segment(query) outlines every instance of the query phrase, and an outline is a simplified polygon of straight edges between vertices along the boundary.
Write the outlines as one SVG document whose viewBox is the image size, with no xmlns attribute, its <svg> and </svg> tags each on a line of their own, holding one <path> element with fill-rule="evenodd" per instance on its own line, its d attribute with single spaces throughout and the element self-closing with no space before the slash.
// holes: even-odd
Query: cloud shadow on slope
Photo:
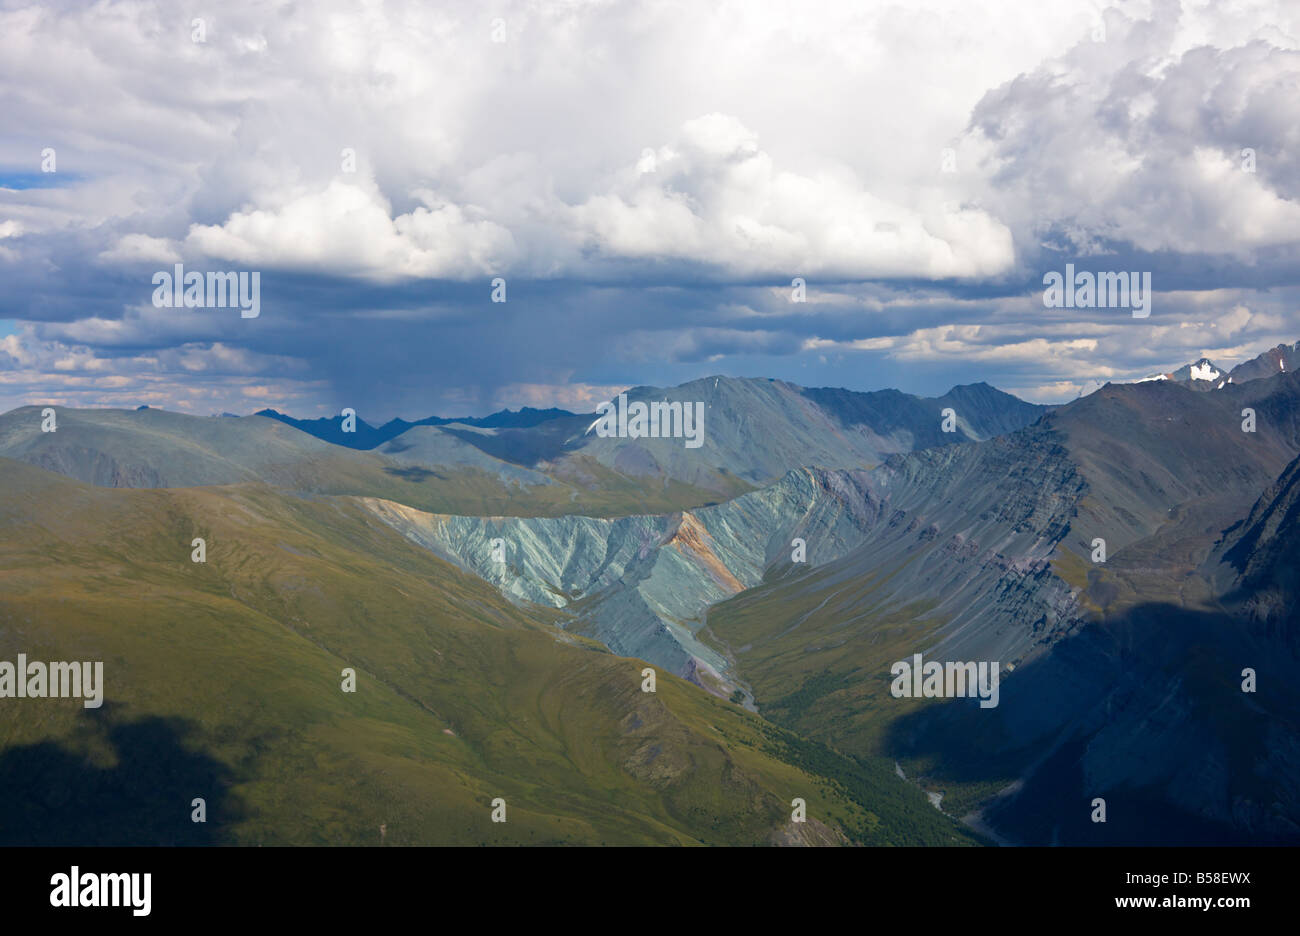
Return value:
<svg viewBox="0 0 1300 936">
<path fill-rule="evenodd" d="M 242 817 L 243 809 L 230 791 L 231 775 L 226 766 L 185 744 L 188 727 L 183 719 L 151 717 L 125 722 L 107 702 L 101 710 L 86 713 L 87 721 L 78 727 L 79 738 L 111 749 L 113 766 L 100 766 L 78 750 L 48 740 L 0 751 L 0 846 L 193 846 L 221 844 L 223 828 Z M 191 822 L 192 800 L 198 796 L 206 800 L 206 823 Z"/>
<path fill-rule="evenodd" d="M 888 755 L 930 763 L 932 781 L 984 784 L 1020 777 L 1024 782 L 985 806 L 984 821 L 1010 840 L 1026 844 L 1099 845 L 1247 845 L 1300 843 L 1300 801 L 1296 776 L 1300 761 L 1300 660 L 1294 652 L 1228 615 L 1148 602 L 1104 622 L 1091 624 L 1054 646 L 1049 653 L 1002 676 L 1000 706 L 981 710 L 976 700 L 936 701 L 893 722 L 883 744 Z M 1243 668 L 1256 670 L 1258 691 L 1252 695 L 1241 690 Z M 1091 803 L 1096 796 L 1106 799 L 1107 822 L 1093 823 Z"/>
</svg>

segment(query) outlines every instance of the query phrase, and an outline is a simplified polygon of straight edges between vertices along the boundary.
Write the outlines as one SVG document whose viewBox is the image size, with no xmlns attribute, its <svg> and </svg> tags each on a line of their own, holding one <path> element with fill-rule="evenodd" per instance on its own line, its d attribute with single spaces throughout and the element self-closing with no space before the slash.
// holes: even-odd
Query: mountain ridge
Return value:
<svg viewBox="0 0 1300 936">
<path fill-rule="evenodd" d="M 942 398 L 924 399 L 889 390 L 872 394 L 805 389 L 783 381 L 716 377 L 669 388 L 633 388 L 626 393 L 634 401 L 673 400 L 702 408 L 705 414 L 698 448 L 672 438 L 600 437 L 589 417 L 556 410 L 507 411 L 477 420 L 455 421 L 432 417 L 414 425 L 394 420 L 377 430 L 358 419 L 356 432 L 341 432 L 341 417 L 303 422 L 278 413 L 220 420 L 158 410 L 60 410 L 62 427 L 54 433 L 40 432 L 39 408 L 26 406 L 0 416 L 0 453 L 94 483 L 126 487 L 179 487 L 258 480 L 306 491 L 386 497 L 434 512 L 471 490 L 484 508 L 474 513 L 506 512 L 513 501 L 519 514 L 578 512 L 600 506 L 602 515 L 617 512 L 619 503 L 654 509 L 694 508 L 734 497 L 805 464 L 857 469 L 891 453 L 978 440 L 1027 424 L 1049 411 L 983 384 L 955 388 Z"/>
</svg>

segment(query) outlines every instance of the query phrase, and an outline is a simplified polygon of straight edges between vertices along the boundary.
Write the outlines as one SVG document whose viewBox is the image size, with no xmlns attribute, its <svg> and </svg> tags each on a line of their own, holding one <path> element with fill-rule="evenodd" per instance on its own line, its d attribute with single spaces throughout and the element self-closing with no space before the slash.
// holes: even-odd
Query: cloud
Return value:
<svg viewBox="0 0 1300 936">
<path fill-rule="evenodd" d="M 160 405 L 203 416 L 223 411 L 247 412 L 246 399 L 255 397 L 300 404 L 305 411 L 311 409 L 322 387 L 308 378 L 302 362 L 287 358 L 261 355 L 220 344 L 185 344 L 154 353 L 109 355 L 86 347 L 38 339 L 29 329 L 0 339 L 0 394 L 11 406 L 39 404 L 133 408 L 141 404 Z"/>
<path fill-rule="evenodd" d="M 524 406 L 543 409 L 557 407 L 579 413 L 594 412 L 600 403 L 614 399 L 619 392 L 628 389 L 628 385 L 556 384 L 510 384 L 502 387 L 496 392 L 493 403 L 500 408 L 517 408 Z"/>
<path fill-rule="evenodd" d="M 599 254 L 624 258 L 690 260 L 736 276 L 817 274 L 861 278 L 906 276 L 933 279 L 998 275 L 1008 269 L 1014 259 L 1010 232 L 981 210 L 956 207 L 923 211 L 891 203 L 871 193 L 846 170 L 807 175 L 778 170 L 771 156 L 758 147 L 758 136 L 732 115 L 713 113 L 684 122 L 678 140 L 647 153 L 624 171 L 614 191 L 595 195 L 574 210 L 575 219 Z"/>
<path fill-rule="evenodd" d="M 47 393 L 87 402 L 174 401 L 179 407 L 239 410 L 255 387 L 308 414 L 352 405 L 373 415 L 483 412 L 504 405 L 579 405 L 600 388 L 676 382 L 714 372 L 775 376 L 810 385 L 896 386 L 927 393 L 979 378 L 1037 395 L 1176 366 L 1211 349 L 1252 353 L 1299 336 L 1300 7 L 1262 0 L 1229 6 L 1207 0 L 947 2 L 802 5 L 784 0 L 605 4 L 506 0 L 489 11 L 471 0 L 295 3 L 233 0 L 205 13 L 206 41 L 192 41 L 191 13 L 151 0 L 0 8 L 0 78 L 10 130 L 0 142 L 0 176 L 39 176 L 42 150 L 58 152 L 57 184 L 0 188 L 0 317 L 19 323 L 0 347 L 0 407 Z M 1042 309 L 1041 274 L 1073 259 L 1104 269 L 1151 271 L 1157 295 L 1147 322 L 1101 310 Z M 148 273 L 182 261 L 190 268 L 261 270 L 263 313 L 254 321 L 208 309 L 154 310 Z M 509 302 L 491 303 L 487 280 L 507 276 Z M 789 282 L 807 279 L 807 302 L 792 303 Z M 506 20 L 506 42 L 493 42 L 491 19 Z"/>
<path fill-rule="evenodd" d="M 387 200 L 369 183 L 350 184 L 336 179 L 321 191 L 302 195 L 275 210 L 236 211 L 223 225 L 194 225 L 185 239 L 186 252 L 260 268 L 266 267 L 372 277 L 466 278 L 507 270 L 515 248 L 510 231 L 490 221 L 470 216 L 478 213 L 440 200 L 432 191 L 418 193 L 424 204 L 394 218 Z"/>
<path fill-rule="evenodd" d="M 1250 264 L 1261 247 L 1282 247 L 1294 258 L 1300 224 L 1300 95 L 1296 94 L 1300 52 L 1256 37 L 1232 47 L 1185 46 L 1198 15 L 1175 2 L 1156 2 L 1149 20 L 1109 11 L 1104 42 L 1083 42 L 988 93 L 973 112 L 968 145 L 980 153 L 979 166 L 990 182 L 989 209 L 1016 232 L 1018 245 L 1032 244 L 1045 235 L 1057 248 L 1081 255 L 1130 252 L 1220 255 Z"/>
<path fill-rule="evenodd" d="M 99 253 L 97 259 L 105 263 L 135 264 L 140 263 L 173 264 L 180 261 L 180 256 L 173 245 L 167 239 L 154 237 L 144 234 L 135 233 L 122 236 L 113 248 Z"/>
</svg>

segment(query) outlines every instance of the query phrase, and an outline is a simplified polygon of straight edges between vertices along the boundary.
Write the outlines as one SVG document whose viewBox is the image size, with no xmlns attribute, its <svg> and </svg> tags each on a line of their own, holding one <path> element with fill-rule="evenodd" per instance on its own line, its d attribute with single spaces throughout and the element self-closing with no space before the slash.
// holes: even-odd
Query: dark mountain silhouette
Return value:
<svg viewBox="0 0 1300 936">
<path fill-rule="evenodd" d="M 482 428 L 500 428 L 511 429 L 530 428 L 539 424 L 577 415 L 558 408 L 538 409 L 524 407 L 517 411 L 507 409 L 482 417 L 430 417 L 412 422 L 397 417 L 376 428 L 357 416 L 354 431 L 344 432 L 342 415 L 312 419 L 298 419 L 270 408 L 258 411 L 256 415 L 278 420 L 325 441 L 361 450 L 372 449 L 400 435 L 415 426 L 441 426 L 457 424 Z"/>
</svg>

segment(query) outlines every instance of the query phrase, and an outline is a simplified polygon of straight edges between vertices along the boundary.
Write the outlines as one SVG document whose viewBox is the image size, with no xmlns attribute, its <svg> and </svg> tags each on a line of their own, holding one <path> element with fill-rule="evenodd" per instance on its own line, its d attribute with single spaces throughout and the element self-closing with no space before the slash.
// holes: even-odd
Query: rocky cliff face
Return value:
<svg viewBox="0 0 1300 936">
<path fill-rule="evenodd" d="M 1015 661 L 1074 626 L 1077 614 L 1070 586 L 1052 572 L 1051 561 L 1088 487 L 1054 435 L 1035 427 L 978 445 L 941 448 L 890 459 L 871 479 L 891 513 L 888 526 L 840 563 L 860 574 L 889 575 L 874 599 L 883 612 L 923 601 L 934 607 L 917 618 L 939 624 L 931 651 L 955 659 Z"/>
<path fill-rule="evenodd" d="M 1080 577 L 1083 622 L 1007 678 L 1000 707 L 985 714 L 947 703 L 909 714 L 891 724 L 886 746 L 897 755 L 919 759 L 947 778 L 991 784 L 1015 782 L 1013 792 L 991 805 L 982 819 L 1011 840 L 1037 844 L 1250 843 L 1300 841 L 1300 734 L 1295 615 L 1295 523 L 1300 495 L 1300 472 L 1294 460 L 1271 486 L 1266 479 L 1295 454 L 1294 377 L 1281 375 L 1205 395 L 1162 384 L 1108 388 L 1049 417 L 1041 425 L 1059 440 L 1086 487 L 1058 556 L 1058 566 Z M 1111 815 L 1106 825 L 1093 824 L 1079 804 L 1105 798 Z M 1094 535 L 1107 539 L 1110 555 L 1104 565 L 1087 562 L 1087 546 Z M 1257 433 L 1242 433 L 1240 410 L 1249 405 L 1260 415 Z M 1243 690 L 1247 669 L 1254 674 L 1257 691 Z"/>
<path fill-rule="evenodd" d="M 1029 432 L 975 446 L 951 446 L 895 458 L 874 471 L 794 470 L 775 484 L 720 505 L 675 514 L 599 520 L 579 517 L 523 519 L 429 515 L 385 501 L 367 500 L 371 509 L 414 541 L 498 586 L 509 597 L 571 610 L 575 628 L 600 640 L 616 653 L 637 656 L 713 687 L 735 688 L 736 674 L 729 659 L 698 637 L 708 608 L 770 579 L 818 568 L 825 574 L 808 588 L 872 589 L 872 616 L 913 610 L 922 623 L 935 626 L 938 650 L 971 659 L 1017 659 L 1074 625 L 1076 614 L 1071 587 L 1052 573 L 1050 560 L 1085 489 L 1061 447 L 1042 433 Z M 873 618 L 858 614 L 863 628 Z"/>
<path fill-rule="evenodd" d="M 719 505 L 688 512 L 605 520 L 582 517 L 536 518 L 479 518 L 429 514 L 379 499 L 365 499 L 367 507 L 410 539 L 496 585 L 511 599 L 571 610 L 571 628 L 598 639 L 616 653 L 644 659 L 722 693 L 735 689 L 729 661 L 697 638 L 706 608 L 759 583 L 769 565 L 792 552 L 794 538 L 806 537 L 809 562 L 825 562 L 860 544 L 880 517 L 880 504 L 867 492 L 864 473 L 801 469 L 789 473 L 778 484 Z"/>
<path fill-rule="evenodd" d="M 953 794 L 944 803 L 977 802 L 1010 783 L 1015 792 L 989 805 L 983 821 L 1010 840 L 1042 843 L 1291 841 L 1300 836 L 1300 749 L 1295 684 L 1295 533 L 1300 511 L 1300 467 L 1276 474 L 1300 449 L 1296 402 L 1300 378 L 1281 374 L 1205 394 L 1167 383 L 1112 386 L 1005 437 L 890 456 L 871 470 L 797 469 L 771 485 L 723 504 L 682 513 L 614 519 L 509 520 L 423 515 L 374 500 L 370 508 L 412 539 L 490 580 L 519 600 L 540 601 L 571 612 L 571 627 L 598 638 L 617 653 L 643 657 L 727 696 L 735 687 L 768 718 L 855 753 L 890 753 Z M 989 711 L 953 700 L 910 706 L 888 696 L 890 663 L 918 652 L 931 659 L 999 662 L 1003 667 L 1002 703 Z M 1098 828 L 1080 806 L 1098 795 L 1108 799 L 1112 824 Z M 1238 605 L 1221 608 L 1212 563 L 1227 569 Z M 1241 692 L 1244 668 L 1255 669 L 1268 693 Z M 1256 409 L 1259 429 L 1244 434 L 1240 410 Z M 1106 563 L 1089 559 L 1094 538 L 1107 540 Z M 491 564 L 491 539 L 506 543 L 506 561 Z M 1219 533 L 1246 515 L 1217 549 Z M 1243 626 L 1234 606 L 1259 626 Z"/>
</svg>

